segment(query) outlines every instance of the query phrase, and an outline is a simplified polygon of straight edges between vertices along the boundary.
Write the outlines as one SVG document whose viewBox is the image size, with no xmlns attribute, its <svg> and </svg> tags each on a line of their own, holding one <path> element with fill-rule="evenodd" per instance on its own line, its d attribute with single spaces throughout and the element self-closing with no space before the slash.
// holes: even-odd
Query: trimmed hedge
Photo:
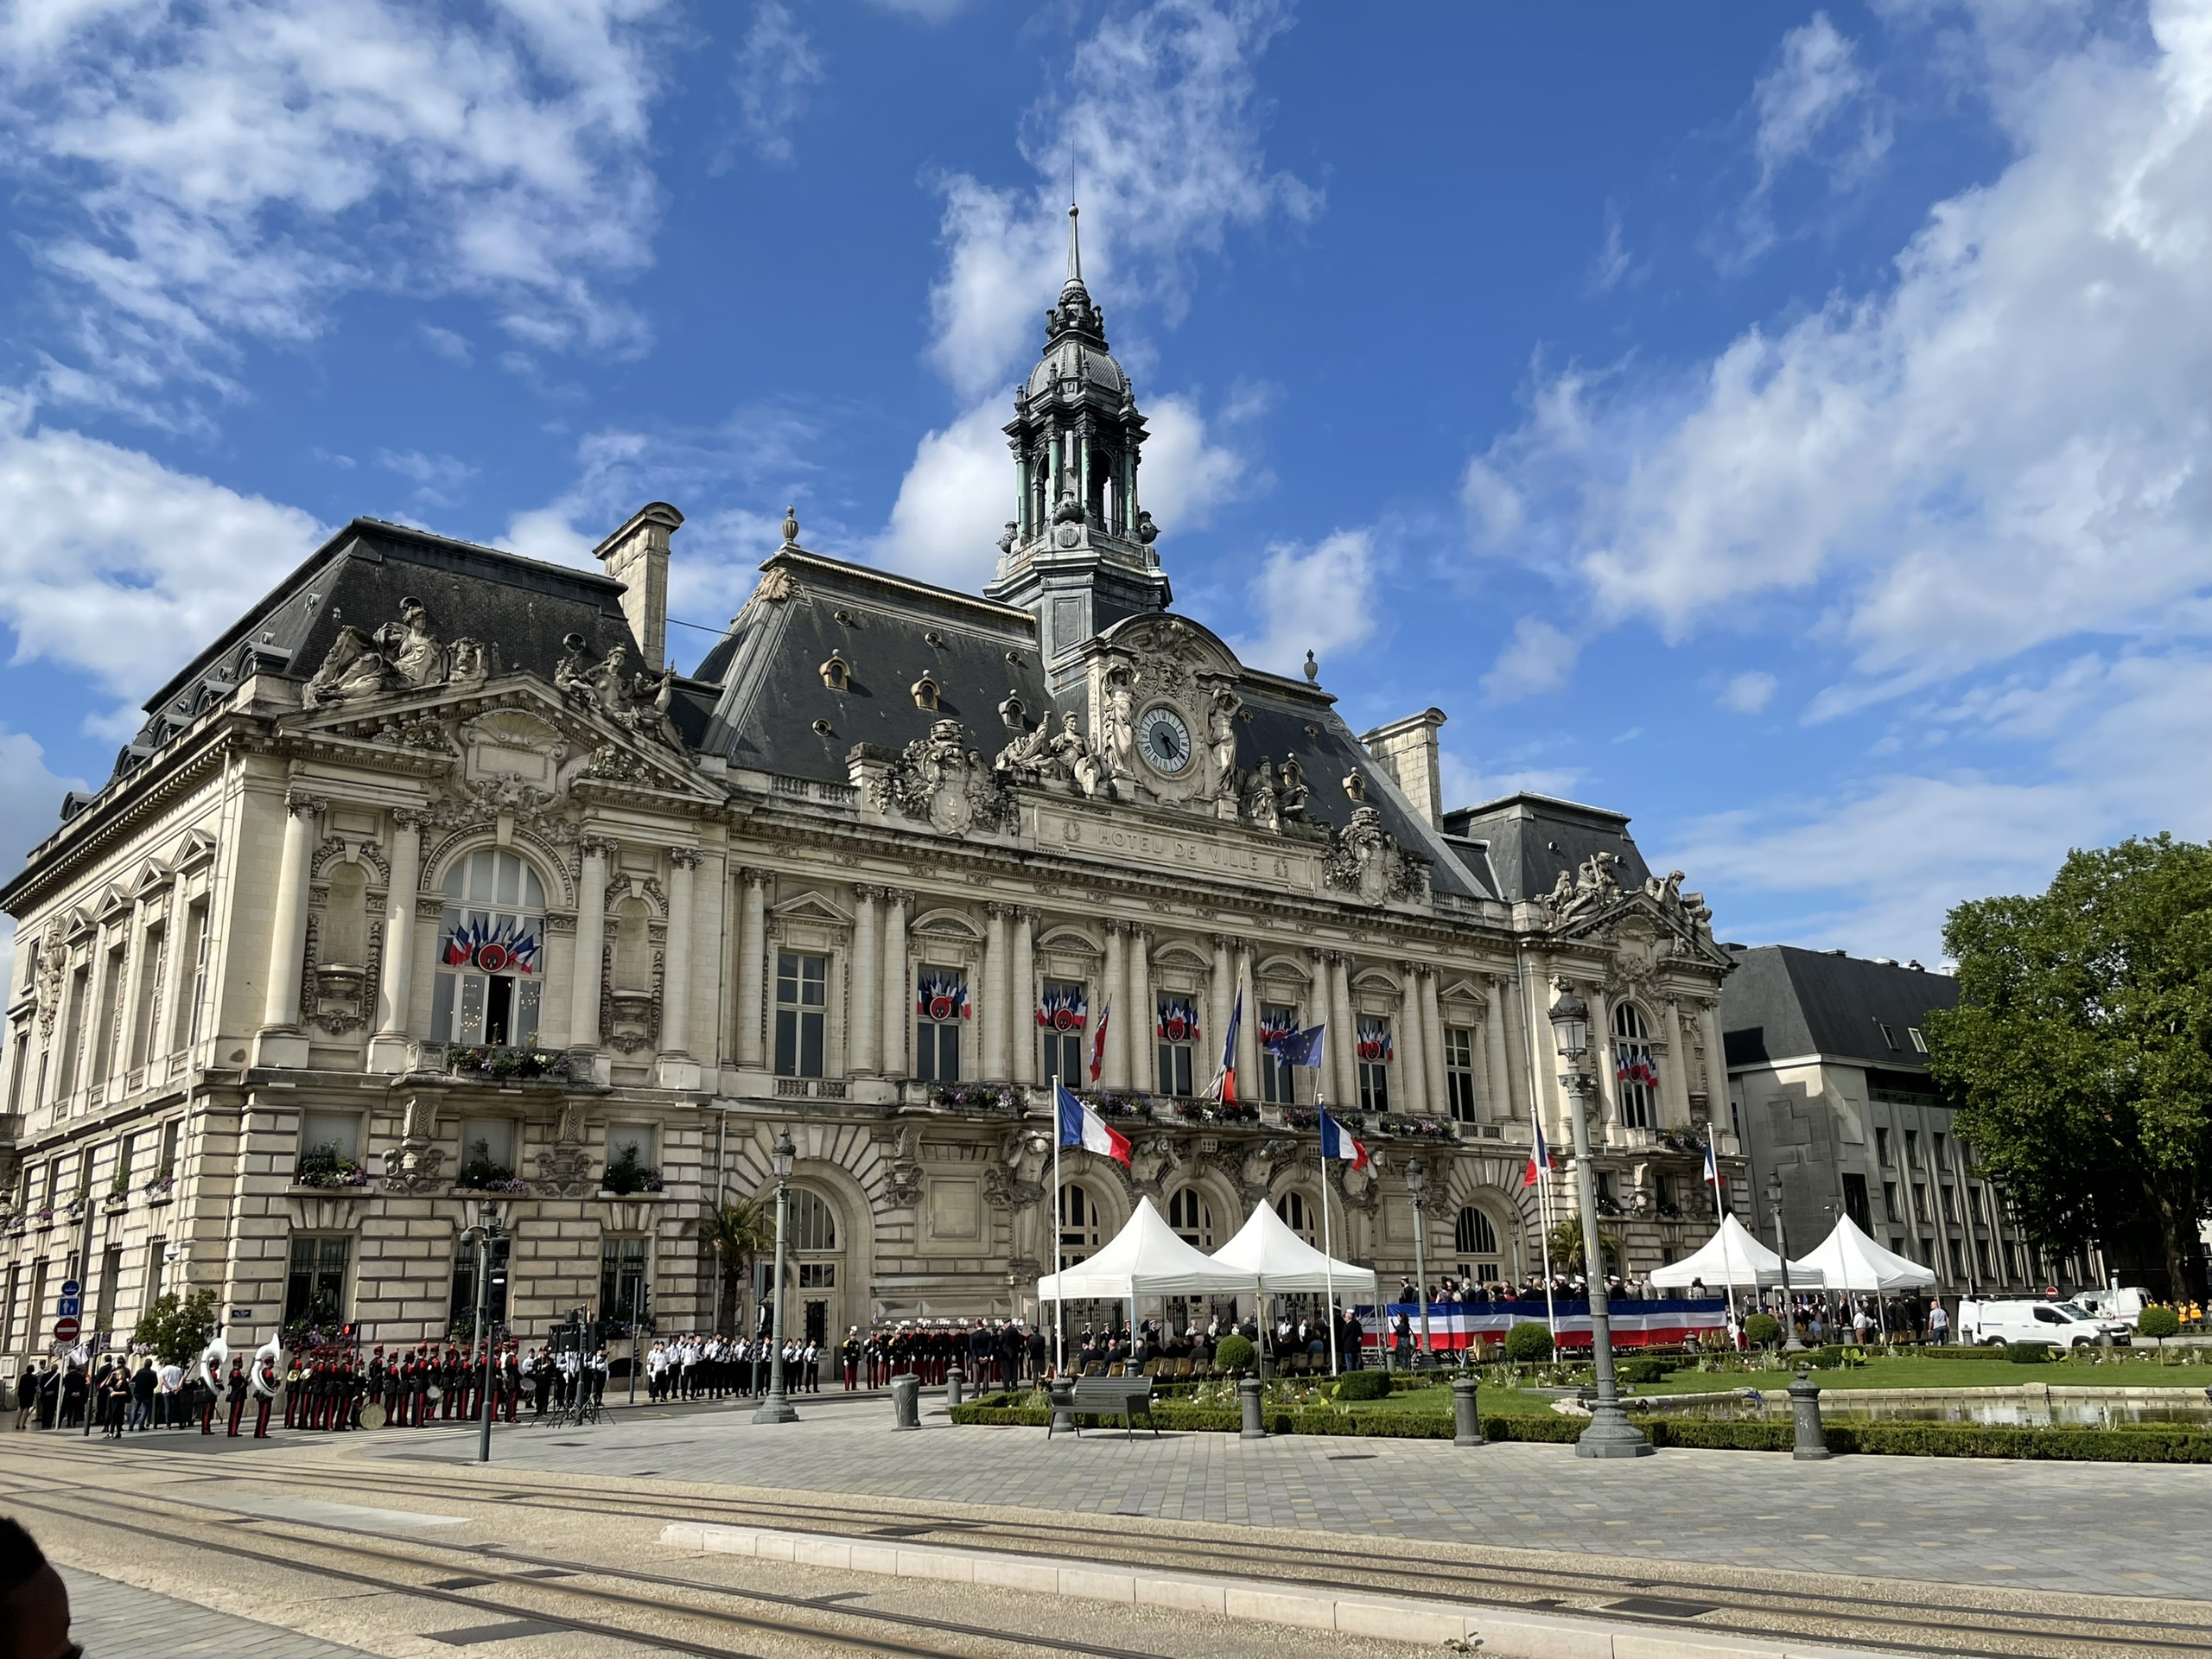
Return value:
<svg viewBox="0 0 2212 1659">
<path fill-rule="evenodd" d="M 2041 1341 L 2018 1341 L 2006 1344 L 2005 1357 L 2013 1363 L 2042 1363 L 2050 1359 L 2051 1353 L 2051 1344 Z"/>
<path fill-rule="evenodd" d="M 1503 1344 L 1505 1358 L 1514 1363 L 1529 1363 L 1549 1361 L 1554 1356 L 1554 1344 L 1549 1326 L 1535 1321 L 1522 1320 L 1513 1325 L 1506 1333 Z"/>
<path fill-rule="evenodd" d="M 1392 1391 L 1391 1382 L 1388 1373 L 1362 1370 L 1344 1374 L 1335 1382 L 1335 1396 L 1339 1402 L 1370 1401 L 1389 1397 Z"/>
<path fill-rule="evenodd" d="M 2186 1426 L 2139 1425 L 2110 1428 L 2047 1428 L 1914 1422 L 1850 1424 L 1826 1423 L 1826 1445 L 1837 1454 L 1961 1457 L 2052 1461 L 2212 1464 L 2212 1433 Z M 1262 1423 L 1270 1434 L 1450 1440 L 1455 1430 L 1443 1414 L 1384 1412 L 1354 1414 L 1339 1410 L 1269 1406 L 1262 1409 Z M 1794 1427 L 1787 1421 L 1641 1417 L 1635 1420 L 1656 1447 L 1788 1452 L 1794 1446 Z M 1586 1427 L 1586 1419 L 1559 1415 L 1541 1417 L 1483 1415 L 1482 1432 L 1488 1440 L 1571 1445 Z M 952 1411 L 955 1423 L 1045 1427 L 1051 1413 L 1001 1394 L 981 1396 Z M 1202 1407 L 1162 1402 L 1154 1409 L 1160 1427 L 1190 1432 L 1236 1433 L 1241 1427 L 1241 1414 L 1234 1407 Z M 1080 1413 L 1077 1421 L 1084 1427 L 1119 1427 L 1119 1421 Z"/>
</svg>

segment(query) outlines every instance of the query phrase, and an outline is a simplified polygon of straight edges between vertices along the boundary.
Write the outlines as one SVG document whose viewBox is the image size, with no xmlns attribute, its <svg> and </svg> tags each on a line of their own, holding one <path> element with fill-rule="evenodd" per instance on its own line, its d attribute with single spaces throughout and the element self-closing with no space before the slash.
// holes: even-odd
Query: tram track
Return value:
<svg viewBox="0 0 2212 1659">
<path fill-rule="evenodd" d="M 656 1521 L 747 1524 L 831 1536 L 953 1546 L 1017 1555 L 1071 1557 L 1101 1565 L 1145 1566 L 1464 1605 L 1597 1617 L 1626 1625 L 1745 1637 L 1797 1637 L 1923 1655 L 2212 1656 L 2212 1603 L 2048 1592 L 2038 1607 L 2020 1607 L 2020 1592 L 1916 1580 L 1852 1580 L 1850 1588 L 1813 1589 L 1802 1574 L 1639 1561 L 1632 1570 L 1566 1567 L 1535 1551 L 1380 1540 L 1372 1545 L 1272 1532 L 1262 1549 L 1218 1527 L 1146 1518 L 1142 1532 L 1065 1514 L 967 1515 L 903 1500 L 896 1523 L 816 1495 L 727 1491 L 710 1497 L 607 1487 L 605 1475 L 588 1495 L 538 1479 L 466 1467 L 444 1475 L 399 1469 L 378 1458 L 372 1488 L 378 1495 Z M 210 1467 L 207 1458 L 156 1452 L 131 1461 L 188 1483 L 308 1487 L 320 1484 L 314 1468 Z M 1612 1605 L 1643 1596 L 1710 1607 L 1693 1617 L 1649 1614 Z M 604 1575 L 610 1568 L 504 1550 L 502 1559 L 538 1568 Z M 169 1489 L 157 1501 L 201 1507 L 188 1493 Z M 45 1459 L 82 1470 L 73 1457 Z"/>
</svg>

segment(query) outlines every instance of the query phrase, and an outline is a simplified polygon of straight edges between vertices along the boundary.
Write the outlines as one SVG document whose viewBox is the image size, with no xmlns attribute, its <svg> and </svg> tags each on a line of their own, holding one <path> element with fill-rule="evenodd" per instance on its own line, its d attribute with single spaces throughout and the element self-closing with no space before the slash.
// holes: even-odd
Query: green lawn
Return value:
<svg viewBox="0 0 2212 1659">
<path fill-rule="evenodd" d="M 2054 1386 L 2201 1387 L 2212 1379 L 2212 1367 L 2140 1363 L 2092 1364 L 2057 1362 L 2016 1365 L 1993 1349 L 1986 1358 L 1873 1358 L 1857 1367 L 1815 1370 L 1813 1379 L 1825 1390 L 1890 1389 L 2018 1387 L 2031 1382 Z M 1703 1372 L 1680 1370 L 1661 1382 L 1633 1389 L 1636 1394 L 1678 1394 L 1754 1388 L 1764 1392 L 1787 1387 L 1789 1372 Z"/>
</svg>

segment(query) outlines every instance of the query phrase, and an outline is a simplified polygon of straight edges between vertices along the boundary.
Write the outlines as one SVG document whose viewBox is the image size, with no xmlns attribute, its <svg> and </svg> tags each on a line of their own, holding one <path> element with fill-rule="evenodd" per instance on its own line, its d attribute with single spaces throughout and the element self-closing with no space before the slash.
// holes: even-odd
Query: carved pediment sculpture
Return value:
<svg viewBox="0 0 2212 1659">
<path fill-rule="evenodd" d="M 1013 800 L 979 753 L 968 747 L 964 728 L 957 719 L 936 721 L 926 735 L 913 741 L 869 784 L 877 809 L 927 821 L 940 833 L 957 836 L 973 829 L 996 830 L 1013 817 Z"/>
<path fill-rule="evenodd" d="M 481 643 L 467 638 L 442 644 L 433 631 L 429 613 L 419 601 L 409 596 L 401 600 L 399 619 L 368 632 L 351 624 L 343 625 L 321 666 L 302 687 L 302 705 L 308 709 L 451 685 L 467 687 L 482 683 L 490 672 L 489 653 Z"/>
<path fill-rule="evenodd" d="M 596 711 L 640 738 L 680 751 L 683 743 L 668 714 L 674 672 L 671 668 L 657 675 L 637 669 L 627 646 L 617 643 L 596 663 L 591 659 L 588 643 L 582 634 L 571 633 L 563 638 L 564 653 L 555 671 L 555 688 L 573 704 Z"/>
<path fill-rule="evenodd" d="M 1673 953 L 1725 969 L 1728 960 L 1711 939 L 1711 912 L 1700 893 L 1681 892 L 1682 872 L 1674 870 L 1662 877 L 1648 877 L 1640 887 L 1622 887 L 1614 872 L 1618 861 L 1613 854 L 1603 851 L 1592 855 L 1572 874 L 1561 870 L 1551 889 L 1536 899 L 1552 931 L 1579 934 L 1618 931 L 1619 919 L 1631 911 L 1651 920 L 1662 938 L 1681 941 Z"/>
<path fill-rule="evenodd" d="M 1323 880 L 1328 888 L 1353 894 L 1370 906 L 1416 897 L 1427 888 L 1428 862 L 1404 852 L 1384 827 L 1379 808 L 1363 804 L 1354 809 L 1349 827 L 1333 836 L 1331 849 L 1322 861 Z"/>
</svg>

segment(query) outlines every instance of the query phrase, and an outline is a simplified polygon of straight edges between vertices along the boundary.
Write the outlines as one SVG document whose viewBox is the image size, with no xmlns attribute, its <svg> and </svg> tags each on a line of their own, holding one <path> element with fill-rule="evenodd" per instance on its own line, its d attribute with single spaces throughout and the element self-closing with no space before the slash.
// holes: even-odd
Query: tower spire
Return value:
<svg viewBox="0 0 2212 1659">
<path fill-rule="evenodd" d="M 1080 286 L 1083 281 L 1081 270 L 1078 231 L 1079 207 L 1072 201 L 1067 213 L 1070 223 L 1070 239 L 1066 281 L 1064 286 Z"/>
</svg>

